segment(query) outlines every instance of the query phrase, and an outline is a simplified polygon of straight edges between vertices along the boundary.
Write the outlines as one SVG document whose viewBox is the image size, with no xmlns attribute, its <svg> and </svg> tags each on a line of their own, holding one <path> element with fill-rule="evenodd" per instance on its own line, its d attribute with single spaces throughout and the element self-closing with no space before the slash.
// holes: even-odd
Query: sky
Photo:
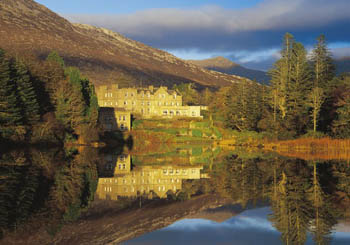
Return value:
<svg viewBox="0 0 350 245">
<path fill-rule="evenodd" d="M 281 234 L 272 224 L 268 218 L 272 212 L 270 208 L 265 207 L 245 211 L 240 214 L 220 223 L 204 219 L 184 219 L 176 222 L 165 228 L 148 233 L 129 241 L 123 243 L 123 245 L 156 245 L 165 244 L 169 245 L 182 244 L 202 245 L 223 244 L 228 244 L 245 245 L 258 244 L 281 245 Z M 332 244 L 342 245 L 349 244 L 350 238 L 349 233 L 345 232 L 334 231 L 331 235 L 332 240 Z M 305 245 L 314 244 L 310 233 L 308 233 Z"/>
<path fill-rule="evenodd" d="M 223 56 L 246 67 L 263 70 L 269 69 L 274 61 L 279 57 L 283 35 L 287 32 L 292 33 L 297 41 L 302 42 L 307 49 L 311 50 L 320 34 L 324 34 L 334 57 L 350 56 L 350 0 L 295 0 L 291 1 L 283 0 L 190 0 L 155 0 L 151 1 L 133 0 L 124 1 L 118 0 L 35 0 L 72 22 L 90 24 L 95 26 L 107 28 L 120 33 L 127 37 L 144 43 L 153 47 L 165 50 L 183 59 L 202 59 Z"/>
</svg>

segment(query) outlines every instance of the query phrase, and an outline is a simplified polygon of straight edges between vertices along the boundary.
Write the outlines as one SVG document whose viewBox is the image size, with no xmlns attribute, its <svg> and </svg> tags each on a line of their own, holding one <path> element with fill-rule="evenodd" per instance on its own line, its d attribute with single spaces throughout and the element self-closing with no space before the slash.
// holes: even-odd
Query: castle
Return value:
<svg viewBox="0 0 350 245">
<path fill-rule="evenodd" d="M 200 106 L 183 106 L 182 101 L 182 96 L 174 90 L 169 90 L 165 87 L 154 88 L 152 85 L 147 88 L 119 88 L 117 84 L 113 85 L 104 85 L 97 87 L 97 92 L 98 102 L 100 107 L 109 107 L 114 108 L 117 112 L 121 107 L 135 116 L 139 116 L 143 118 L 159 117 L 164 118 L 187 117 L 198 118 L 202 118 L 201 114 L 201 110 L 206 109 L 206 107 Z"/>
</svg>

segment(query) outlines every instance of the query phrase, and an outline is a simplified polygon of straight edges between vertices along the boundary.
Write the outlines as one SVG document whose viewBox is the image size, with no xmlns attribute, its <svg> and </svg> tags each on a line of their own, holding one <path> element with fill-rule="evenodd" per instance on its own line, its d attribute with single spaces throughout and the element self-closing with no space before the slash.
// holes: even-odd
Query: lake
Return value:
<svg viewBox="0 0 350 245">
<path fill-rule="evenodd" d="M 350 160 L 323 159 L 313 157 L 295 158 L 284 156 L 271 152 L 255 151 L 239 148 L 223 148 L 212 145 L 168 145 L 164 144 L 150 149 L 98 149 L 81 147 L 77 149 L 39 149 L 31 148 L 11 150 L 1 153 L 0 168 L 0 244 L 269 244 L 350 244 Z"/>
</svg>

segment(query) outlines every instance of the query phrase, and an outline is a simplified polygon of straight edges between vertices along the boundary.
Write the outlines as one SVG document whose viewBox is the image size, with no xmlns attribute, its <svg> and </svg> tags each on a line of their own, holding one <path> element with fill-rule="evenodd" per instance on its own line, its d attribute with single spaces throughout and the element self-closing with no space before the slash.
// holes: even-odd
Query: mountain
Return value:
<svg viewBox="0 0 350 245">
<path fill-rule="evenodd" d="M 350 71 L 350 57 L 341 57 L 343 58 L 336 59 L 335 58 L 334 63 L 336 66 L 336 74 L 339 75 L 346 72 L 349 73 Z"/>
<path fill-rule="evenodd" d="M 73 24 L 41 5 L 32 0 L 0 0 L 0 47 L 13 54 L 33 54 L 43 60 L 52 50 L 56 50 L 64 59 L 67 65 L 76 66 L 96 85 L 117 82 L 132 85 L 166 85 L 171 86 L 175 83 L 190 82 L 195 83 L 198 87 L 209 86 L 214 87 L 225 86 L 235 82 L 245 81 L 240 77 L 207 70 L 180 59 L 166 52 L 129 39 L 119 34 L 106 29 L 80 24 Z"/>
<path fill-rule="evenodd" d="M 270 79 L 266 72 L 246 68 L 235 63 L 223 57 L 220 56 L 218 57 L 202 60 L 188 60 L 188 62 L 192 63 L 206 69 L 221 72 L 226 74 L 235 75 L 248 78 L 252 80 L 254 80 L 254 79 L 260 83 L 264 84 L 268 84 Z"/>
</svg>

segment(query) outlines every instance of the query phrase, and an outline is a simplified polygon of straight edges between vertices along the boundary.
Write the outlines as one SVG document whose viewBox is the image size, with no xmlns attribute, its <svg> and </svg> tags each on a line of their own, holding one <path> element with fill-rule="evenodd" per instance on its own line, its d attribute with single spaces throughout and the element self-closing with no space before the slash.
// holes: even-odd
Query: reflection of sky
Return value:
<svg viewBox="0 0 350 245">
<path fill-rule="evenodd" d="M 209 245 L 216 244 L 220 245 L 233 244 L 241 245 L 254 244 L 281 244 L 280 233 L 272 225 L 268 220 L 268 216 L 271 212 L 271 209 L 265 207 L 252 210 L 248 210 L 221 223 L 203 219 L 186 219 L 178 221 L 167 227 L 144 235 L 140 237 L 124 243 L 125 245 L 144 244 L 155 244 L 153 245 L 164 244 L 170 245 L 177 244 L 198 244 Z M 350 233 L 342 232 L 335 232 L 332 236 L 332 244 L 350 244 Z M 313 244 L 311 237 L 309 235 L 306 244 Z"/>
</svg>

